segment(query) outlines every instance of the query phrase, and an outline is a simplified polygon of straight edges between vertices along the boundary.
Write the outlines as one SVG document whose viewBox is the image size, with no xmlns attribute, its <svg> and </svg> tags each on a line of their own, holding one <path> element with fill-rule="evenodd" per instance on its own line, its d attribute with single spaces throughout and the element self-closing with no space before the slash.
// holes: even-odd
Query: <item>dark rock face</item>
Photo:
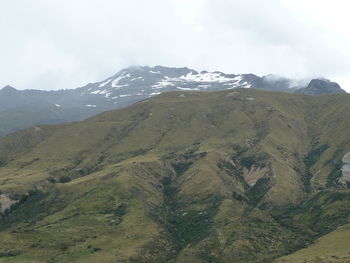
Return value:
<svg viewBox="0 0 350 263">
<path fill-rule="evenodd" d="M 308 95 L 332 94 L 342 93 L 346 93 L 346 91 L 341 88 L 336 82 L 332 82 L 326 79 L 314 79 L 310 81 L 309 85 L 305 88 L 298 89 L 296 92 L 298 93 L 302 93 Z"/>
</svg>

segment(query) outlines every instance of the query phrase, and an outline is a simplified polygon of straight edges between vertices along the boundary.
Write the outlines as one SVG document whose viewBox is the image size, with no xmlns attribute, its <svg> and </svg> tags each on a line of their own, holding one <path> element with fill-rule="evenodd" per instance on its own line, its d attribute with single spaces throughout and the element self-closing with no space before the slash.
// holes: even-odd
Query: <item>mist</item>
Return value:
<svg viewBox="0 0 350 263">
<path fill-rule="evenodd" d="M 272 0 L 260 1 L 256 0 L 238 1 L 181 0 L 121 1 L 104 0 L 50 1 L 39 0 L 35 1 L 24 0 L 19 3 L 15 1 L 3 1 L 0 5 L 0 73 L 0 86 L 11 85 L 19 89 L 45 89 L 49 90 L 73 88 L 105 79 L 122 68 L 132 65 L 143 65 L 186 66 L 197 70 L 222 71 L 228 73 L 252 73 L 260 75 L 275 74 L 292 78 L 307 79 L 320 76 L 336 81 L 346 90 L 350 92 L 350 76 L 348 70 L 350 66 L 350 31 L 348 27 L 350 20 L 347 11 L 350 7 L 347 1 L 282 1 Z"/>
</svg>

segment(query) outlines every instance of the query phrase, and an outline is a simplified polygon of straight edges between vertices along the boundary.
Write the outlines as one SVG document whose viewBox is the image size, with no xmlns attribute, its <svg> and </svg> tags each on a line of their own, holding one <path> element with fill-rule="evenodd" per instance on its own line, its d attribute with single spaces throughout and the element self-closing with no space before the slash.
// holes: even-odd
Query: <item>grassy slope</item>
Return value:
<svg viewBox="0 0 350 263">
<path fill-rule="evenodd" d="M 311 97 L 291 94 L 241 90 L 212 93 L 168 93 L 117 111 L 107 112 L 83 122 L 28 129 L 6 137 L 0 141 L 0 190 L 5 193 L 21 197 L 21 203 L 0 221 L 0 262 L 216 262 L 259 262 L 294 251 L 320 235 L 327 233 L 348 220 L 347 210 L 342 209 L 349 204 L 346 190 L 341 198 L 332 191 L 322 193 L 301 206 L 295 206 L 308 199 L 331 183 L 329 177 L 346 151 L 350 141 L 343 130 L 350 130 L 349 97 L 345 95 Z M 242 178 L 244 169 L 253 169 L 252 165 L 268 168 L 269 172 L 252 188 Z M 340 218 L 321 220 L 318 227 L 314 228 L 314 220 L 320 216 L 320 210 L 322 215 L 342 213 Z"/>
<path fill-rule="evenodd" d="M 347 224 L 328 234 L 322 237 L 308 247 L 309 248 L 302 249 L 290 255 L 281 258 L 275 261 L 278 263 L 302 263 L 306 262 L 315 263 L 324 262 L 345 263 L 350 262 L 350 250 L 349 246 L 350 234 L 350 225 Z"/>
</svg>

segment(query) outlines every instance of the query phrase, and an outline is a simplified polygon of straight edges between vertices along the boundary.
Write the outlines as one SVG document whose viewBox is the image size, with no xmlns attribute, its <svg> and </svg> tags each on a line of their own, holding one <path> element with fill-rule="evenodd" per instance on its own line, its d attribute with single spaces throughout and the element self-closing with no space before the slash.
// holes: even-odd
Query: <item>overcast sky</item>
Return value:
<svg viewBox="0 0 350 263">
<path fill-rule="evenodd" d="M 278 74 L 290 77 L 303 78 L 324 76 L 338 82 L 344 88 L 350 92 L 350 1 L 344 0 L 159 0 L 0 0 L 0 87 L 9 84 L 19 89 L 51 89 L 74 88 L 91 82 L 100 81 L 112 75 L 122 68 L 131 65 L 144 65 L 185 66 L 196 69 L 218 70 L 230 73 Z"/>
</svg>

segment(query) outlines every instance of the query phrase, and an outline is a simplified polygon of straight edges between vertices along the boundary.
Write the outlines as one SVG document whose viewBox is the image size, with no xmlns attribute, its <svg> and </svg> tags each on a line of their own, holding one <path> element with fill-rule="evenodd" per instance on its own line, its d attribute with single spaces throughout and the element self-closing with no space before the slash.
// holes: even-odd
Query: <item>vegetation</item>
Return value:
<svg viewBox="0 0 350 263">
<path fill-rule="evenodd" d="M 337 188 L 338 165 L 345 153 L 350 150 L 350 140 L 348 134 L 350 127 L 350 97 L 344 94 L 312 97 L 303 95 L 238 89 L 234 96 L 228 96 L 232 91 L 210 93 L 184 92 L 167 93 L 117 111 L 106 112 L 86 121 L 27 129 L 10 135 L 0 140 L 0 194 L 8 199 L 18 201 L 0 218 L 0 262 L 27 262 L 34 263 L 51 262 L 120 262 L 129 263 L 144 262 L 194 263 L 215 262 L 316 262 L 318 256 L 325 262 L 346 262 L 348 250 L 338 242 L 349 240 L 350 190 Z M 255 184 L 249 184 L 246 180 L 247 176 L 259 175 Z"/>
</svg>

